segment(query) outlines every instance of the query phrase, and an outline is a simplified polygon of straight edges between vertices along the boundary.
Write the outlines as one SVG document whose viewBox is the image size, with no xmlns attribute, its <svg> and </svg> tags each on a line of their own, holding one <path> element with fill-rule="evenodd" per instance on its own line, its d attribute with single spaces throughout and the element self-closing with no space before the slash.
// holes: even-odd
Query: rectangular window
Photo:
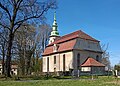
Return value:
<svg viewBox="0 0 120 86">
<path fill-rule="evenodd" d="M 56 56 L 54 56 L 54 64 L 56 64 Z"/>
</svg>

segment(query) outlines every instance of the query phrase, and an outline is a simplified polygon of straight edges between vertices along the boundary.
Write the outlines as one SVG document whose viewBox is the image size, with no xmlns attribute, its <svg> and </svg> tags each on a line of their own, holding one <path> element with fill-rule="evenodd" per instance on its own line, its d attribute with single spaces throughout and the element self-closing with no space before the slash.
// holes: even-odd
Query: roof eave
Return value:
<svg viewBox="0 0 120 86">
<path fill-rule="evenodd" d="M 59 53 L 71 51 L 74 49 L 71 49 L 67 50 L 61 51 L 49 53 L 48 54 L 44 54 L 41 56 L 46 56 Z"/>
<path fill-rule="evenodd" d="M 81 64 L 81 67 L 105 67 L 105 65 L 98 66 L 94 65 L 88 65 L 82 66 Z"/>
</svg>

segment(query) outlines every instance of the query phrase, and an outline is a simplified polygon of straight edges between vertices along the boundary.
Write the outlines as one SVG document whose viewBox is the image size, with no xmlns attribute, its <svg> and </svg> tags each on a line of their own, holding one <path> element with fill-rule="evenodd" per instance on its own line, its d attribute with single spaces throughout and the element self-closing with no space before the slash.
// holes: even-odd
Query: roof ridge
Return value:
<svg viewBox="0 0 120 86">
<path fill-rule="evenodd" d="M 63 37 L 68 37 L 66 36 L 71 35 L 81 30 L 78 30 L 73 32 L 60 37 L 61 38 L 57 40 L 59 40 Z"/>
<path fill-rule="evenodd" d="M 99 40 L 97 40 L 91 36 L 81 30 L 80 31 L 80 32 L 89 37 L 88 40 L 97 41 Z M 81 38 L 82 38 L 80 33 L 79 36 Z M 84 36 L 83 39 L 85 39 Z M 86 39 L 87 39 L 87 38 L 86 37 Z M 89 39 L 90 38 L 92 39 Z"/>
<path fill-rule="evenodd" d="M 99 42 L 99 41 L 87 34 L 81 30 L 77 30 L 77 31 L 70 33 L 60 37 L 60 38 L 57 39 L 52 43 L 47 46 L 53 45 L 55 43 L 59 43 L 63 42 L 74 39 L 75 38 L 79 38 L 93 41 Z"/>
</svg>

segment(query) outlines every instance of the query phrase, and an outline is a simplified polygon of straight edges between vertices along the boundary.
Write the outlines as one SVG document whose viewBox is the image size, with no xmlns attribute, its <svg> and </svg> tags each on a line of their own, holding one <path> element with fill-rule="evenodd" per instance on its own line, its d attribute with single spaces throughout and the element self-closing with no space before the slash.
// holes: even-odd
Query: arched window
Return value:
<svg viewBox="0 0 120 86">
<path fill-rule="evenodd" d="M 63 56 L 63 71 L 65 71 L 65 53 Z"/>
<path fill-rule="evenodd" d="M 99 56 L 97 54 L 96 58 L 96 61 L 99 61 Z"/>
<path fill-rule="evenodd" d="M 47 57 L 47 72 L 49 72 L 49 57 Z"/>
<path fill-rule="evenodd" d="M 80 54 L 78 52 L 77 57 L 77 67 L 79 70 L 80 64 Z"/>
<path fill-rule="evenodd" d="M 56 64 L 56 56 L 54 56 L 54 64 Z"/>
</svg>

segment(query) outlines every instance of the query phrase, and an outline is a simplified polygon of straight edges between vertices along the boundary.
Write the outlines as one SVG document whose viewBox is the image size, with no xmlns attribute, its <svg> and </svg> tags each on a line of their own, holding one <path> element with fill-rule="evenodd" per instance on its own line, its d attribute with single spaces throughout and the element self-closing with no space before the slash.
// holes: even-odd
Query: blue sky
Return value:
<svg viewBox="0 0 120 86">
<path fill-rule="evenodd" d="M 108 51 L 110 54 L 110 60 L 112 65 L 114 65 L 120 62 L 120 0 L 58 0 L 58 8 L 56 11 L 57 18 L 58 28 L 59 31 L 61 36 L 75 31 L 78 30 L 82 30 L 86 33 L 95 38 L 101 41 L 101 44 L 105 44 L 109 43 Z M 54 11 L 52 10 L 47 13 L 47 21 L 51 26 L 53 22 L 53 15 Z"/>
</svg>

